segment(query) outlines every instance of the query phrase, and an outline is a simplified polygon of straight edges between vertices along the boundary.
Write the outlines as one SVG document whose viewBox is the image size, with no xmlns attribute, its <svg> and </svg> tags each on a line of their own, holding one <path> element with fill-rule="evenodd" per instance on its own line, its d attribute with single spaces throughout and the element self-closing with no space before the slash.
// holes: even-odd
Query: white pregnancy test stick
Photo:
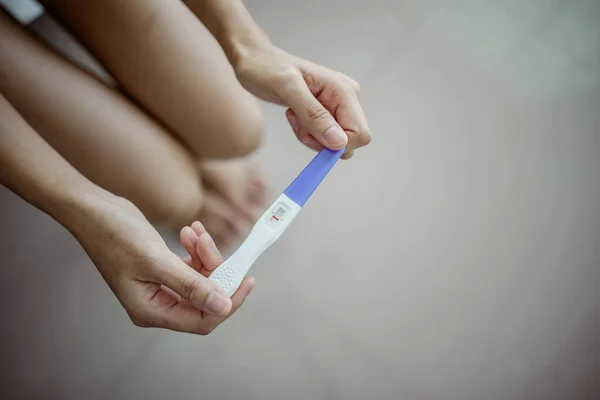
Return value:
<svg viewBox="0 0 600 400">
<path fill-rule="evenodd" d="M 251 267 L 261 254 L 277 240 L 297 215 L 303 206 L 343 153 L 344 149 L 334 151 L 324 148 L 307 166 L 258 220 L 245 240 L 233 255 L 226 260 L 210 274 L 209 279 L 213 281 L 229 296 L 233 295 Z"/>
</svg>

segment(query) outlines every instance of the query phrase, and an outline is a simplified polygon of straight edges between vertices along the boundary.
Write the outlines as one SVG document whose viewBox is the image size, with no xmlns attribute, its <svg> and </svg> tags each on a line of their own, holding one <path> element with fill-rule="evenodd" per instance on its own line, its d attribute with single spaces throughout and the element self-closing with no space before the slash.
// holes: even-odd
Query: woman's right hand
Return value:
<svg viewBox="0 0 600 400">
<path fill-rule="evenodd" d="M 229 299 L 207 276 L 224 261 L 212 239 L 199 222 L 181 230 L 182 243 L 190 255 L 183 260 L 172 252 L 158 233 L 135 206 L 125 199 L 114 196 L 99 202 L 95 198 L 94 206 L 89 208 L 84 223 L 71 224 L 71 231 L 81 244 L 136 326 L 164 328 L 176 331 L 205 335 L 209 333 L 238 309 L 254 286 L 254 278 L 246 277 L 237 292 Z"/>
<path fill-rule="evenodd" d="M 345 148 L 343 159 L 352 157 L 355 149 L 368 145 L 372 139 L 359 98 L 360 88 L 358 83 L 344 74 L 299 58 L 283 51 L 268 43 L 260 43 L 240 51 L 236 59 L 235 68 L 237 77 L 246 89 L 261 99 L 287 107 L 286 116 L 297 138 L 304 144 L 315 151 L 319 151 L 324 147 L 334 150 Z"/>
</svg>

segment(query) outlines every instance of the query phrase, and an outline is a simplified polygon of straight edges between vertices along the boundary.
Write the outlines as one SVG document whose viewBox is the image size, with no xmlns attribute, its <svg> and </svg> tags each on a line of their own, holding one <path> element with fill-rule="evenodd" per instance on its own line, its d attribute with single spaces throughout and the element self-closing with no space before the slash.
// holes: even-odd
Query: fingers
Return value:
<svg viewBox="0 0 600 400">
<path fill-rule="evenodd" d="M 200 310 L 208 314 L 215 316 L 223 316 L 228 314 L 232 307 L 232 301 L 217 285 L 173 255 L 167 259 L 163 259 L 161 264 L 153 272 L 153 281 L 163 285 L 170 289 L 179 295 L 183 301 L 188 303 Z"/>
<path fill-rule="evenodd" d="M 192 305 L 179 301 L 173 293 L 168 289 L 164 287 L 158 287 L 153 293 L 147 305 L 148 310 L 141 315 L 132 315 L 132 320 L 135 325 L 143 327 L 155 327 L 168 329 L 176 331 L 204 335 L 208 334 L 213 329 L 209 323 L 207 315 Z"/>
<path fill-rule="evenodd" d="M 318 151 L 325 147 L 335 150 L 345 147 L 344 160 L 352 157 L 354 149 L 370 144 L 371 138 L 365 115 L 359 101 L 360 87 L 357 82 L 343 74 L 329 70 L 318 69 L 303 71 L 310 77 L 289 85 L 284 97 L 285 103 L 290 107 L 286 112 L 287 119 L 299 140 L 309 148 Z M 333 111 L 333 115 L 328 110 Z"/>
<path fill-rule="evenodd" d="M 202 269 L 200 271 L 203 275 L 207 276 L 218 266 L 224 261 L 222 256 L 210 234 L 209 234 L 205 228 L 199 221 L 196 221 L 191 224 L 191 228 L 197 236 L 193 252 L 199 259 L 202 265 Z"/>
<path fill-rule="evenodd" d="M 354 151 L 353 149 L 349 149 L 345 151 L 341 158 L 344 160 L 347 160 L 354 156 Z"/>
<path fill-rule="evenodd" d="M 350 85 L 354 91 L 357 97 L 360 98 L 361 87 L 360 86 L 358 82 L 347 76 L 345 76 L 348 81 Z"/>
<path fill-rule="evenodd" d="M 296 136 L 302 143 L 311 149 L 318 152 L 325 147 L 315 139 L 304 126 L 300 121 L 298 117 L 292 109 L 286 109 L 286 117 Z"/>
<path fill-rule="evenodd" d="M 189 263 L 184 260 L 184 262 L 193 268 L 197 271 L 201 271 L 203 265 L 200 259 L 195 250 L 196 244 L 198 240 L 198 236 L 196 232 L 190 227 L 186 226 L 180 232 L 180 241 L 184 248 L 189 254 L 190 261 Z"/>
<path fill-rule="evenodd" d="M 299 81 L 289 86 L 284 94 L 284 101 L 294 112 L 300 122 L 320 144 L 333 150 L 338 150 L 343 148 L 347 144 L 348 140 L 347 136 L 331 114 L 319 101 L 313 94 L 301 77 L 298 77 Z"/>
<path fill-rule="evenodd" d="M 288 108 L 285 113 L 287 119 L 289 123 L 297 137 L 299 137 L 301 128 L 301 123 L 298 117 L 291 108 Z"/>
<path fill-rule="evenodd" d="M 214 241 L 210 235 L 199 221 L 195 221 L 190 227 L 184 227 L 181 231 L 180 235 L 182 244 L 188 253 L 188 257 L 184 258 L 184 262 L 192 267 L 206 277 L 223 262 L 223 258 Z"/>
<path fill-rule="evenodd" d="M 185 294 L 180 291 L 171 290 L 168 286 L 150 282 L 138 282 L 137 289 L 129 293 L 138 292 L 137 299 L 127 308 L 133 322 L 137 325 L 143 327 L 156 327 L 194 334 L 207 335 L 237 311 L 255 286 L 255 280 L 251 277 L 245 277 L 237 290 L 229 300 L 230 304 L 224 313 L 211 313 L 198 308 L 197 303 L 186 302 Z M 194 295 L 189 295 L 188 298 L 195 299 Z M 211 295 L 205 303 L 205 310 Z M 191 272 L 197 273 L 190 268 Z M 191 256 L 188 261 L 191 263 Z M 203 277 L 201 279 L 209 280 Z"/>
<path fill-rule="evenodd" d="M 195 232 L 197 236 L 199 236 L 207 232 L 204 226 L 198 221 L 194 221 L 191 225 L 192 230 Z"/>
<path fill-rule="evenodd" d="M 141 282 L 146 293 L 142 297 L 148 298 L 143 307 L 146 311 L 129 313 L 135 325 L 143 327 L 156 327 L 194 334 L 207 335 L 237 311 L 255 286 L 255 280 L 251 277 L 245 277 L 238 289 L 231 298 L 232 306 L 227 314 L 219 316 L 212 316 L 199 310 L 192 305 L 181 301 L 178 295 L 166 287 L 157 284 L 146 282 Z"/>
<path fill-rule="evenodd" d="M 223 263 L 223 258 L 221 254 L 217 248 L 215 243 L 211 237 L 207 232 L 203 232 L 198 238 L 195 249 L 196 253 L 202 262 L 205 270 L 210 272 L 214 271 L 217 267 Z"/>
<path fill-rule="evenodd" d="M 179 302 L 170 307 L 165 307 L 155 310 L 156 315 L 157 327 L 168 329 L 175 331 L 203 335 L 207 335 L 215 328 L 207 323 L 205 316 L 201 311 L 191 305 Z"/>
<path fill-rule="evenodd" d="M 345 152 L 342 158 L 345 159 L 352 157 L 355 149 L 368 145 L 371 140 L 370 133 L 366 118 L 359 99 L 360 91 L 360 87 L 358 83 L 345 75 L 336 72 L 330 71 L 332 85 L 332 89 L 335 93 L 333 97 L 339 99 L 336 110 L 336 117 L 338 121 L 344 129 L 348 137 L 348 144 Z"/>
<path fill-rule="evenodd" d="M 239 309 L 255 286 L 255 280 L 251 277 L 245 277 L 238 289 L 231 298 L 232 302 L 232 307 L 229 313 L 225 315 L 216 317 L 204 315 L 198 310 L 192 306 L 181 303 L 177 303 L 170 305 L 164 300 L 160 301 L 163 306 L 154 309 L 156 319 L 161 325 L 161 327 L 178 331 L 197 334 L 206 335 L 210 333 Z"/>
</svg>

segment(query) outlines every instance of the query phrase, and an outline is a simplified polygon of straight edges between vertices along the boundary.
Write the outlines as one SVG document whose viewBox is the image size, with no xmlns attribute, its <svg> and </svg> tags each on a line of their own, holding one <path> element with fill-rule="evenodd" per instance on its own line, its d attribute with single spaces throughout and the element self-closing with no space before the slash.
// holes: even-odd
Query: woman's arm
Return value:
<svg viewBox="0 0 600 400">
<path fill-rule="evenodd" d="M 295 134 L 302 143 L 315 150 L 319 150 L 325 147 L 335 150 L 346 148 L 343 158 L 351 157 L 355 148 L 367 145 L 370 141 L 370 134 L 365 117 L 358 98 L 360 89 L 358 83 L 345 75 L 291 55 L 273 46 L 266 35 L 254 21 L 241 0 L 184 0 L 188 7 L 202 22 L 218 41 L 232 65 L 239 80 L 246 89 L 261 99 L 288 107 L 286 115 Z"/>
<path fill-rule="evenodd" d="M 83 247 L 135 324 L 146 327 L 158 327 L 198 334 L 207 334 L 228 317 L 239 307 L 252 288 L 253 280 L 247 277 L 241 287 L 231 299 L 225 296 L 217 286 L 193 267 L 194 254 L 187 264 L 173 253 L 152 226 L 135 206 L 126 200 L 102 189 L 88 180 L 69 164 L 33 130 L 0 93 L 0 182 L 29 202 L 50 215 L 69 230 Z M 211 258 L 202 260 L 205 269 L 214 268 L 222 261 L 219 254 L 211 254 Z M 201 249 L 201 254 L 207 254 L 209 250 Z M 208 242 L 204 240 L 198 246 Z"/>
<path fill-rule="evenodd" d="M 188 7 L 201 21 L 219 42 L 230 62 L 235 68 L 242 56 L 259 47 L 270 45 L 270 41 L 267 35 L 256 23 L 251 16 L 241 0 L 183 0 Z"/>
<path fill-rule="evenodd" d="M 76 222 L 89 207 L 93 207 L 94 199 L 111 195 L 89 181 L 68 163 L 46 142 L 30 127 L 0 93 L 0 182 L 27 201 L 51 216 L 67 228 Z"/>
</svg>

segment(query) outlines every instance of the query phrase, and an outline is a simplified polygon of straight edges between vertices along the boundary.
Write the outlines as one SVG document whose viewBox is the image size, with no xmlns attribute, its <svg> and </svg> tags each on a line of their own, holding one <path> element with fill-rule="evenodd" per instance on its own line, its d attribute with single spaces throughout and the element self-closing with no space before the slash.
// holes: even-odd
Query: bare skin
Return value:
<svg viewBox="0 0 600 400">
<path fill-rule="evenodd" d="M 13 39 L 2 44 L 5 52 L 12 55 L 0 67 L 0 72 L 4 78 L 0 89 L 16 108 L 43 137 L 73 165 L 91 180 L 109 191 L 132 201 L 153 223 L 168 226 L 176 230 L 196 219 L 202 219 L 221 248 L 226 251 L 234 246 L 246 233 L 264 204 L 267 185 L 255 163 L 249 158 L 208 162 L 203 162 L 152 117 L 142 111 L 124 96 L 60 57 L 34 39 L 4 15 L 0 15 L 5 21 L 0 27 L 0 32 Z"/>
<path fill-rule="evenodd" d="M 0 181 L 27 201 L 50 215 L 71 232 L 83 247 L 134 323 L 139 326 L 161 328 L 204 335 L 209 333 L 236 311 L 254 286 L 254 278 L 247 277 L 235 294 L 230 299 L 206 277 L 222 260 L 222 256 L 199 222 L 193 224 L 196 238 L 183 235 L 189 228 L 182 231 L 182 242 L 191 255 L 183 260 L 169 249 L 162 238 L 139 210 L 130 202 L 105 190 L 91 182 L 75 169 L 30 127 L 4 97 L 0 95 Z"/>
<path fill-rule="evenodd" d="M 0 182 L 65 226 L 82 245 L 135 324 L 200 334 L 209 333 L 239 307 L 255 283 L 248 277 L 230 299 L 206 277 L 222 261 L 221 250 L 231 248 L 243 237 L 262 210 L 266 194 L 265 179 L 248 157 L 260 144 L 261 116 L 256 97 L 286 107 L 286 115 L 298 140 L 316 151 L 324 147 L 336 150 L 345 148 L 344 158 L 350 158 L 355 150 L 370 143 L 370 133 L 360 105 L 358 84 L 348 76 L 301 59 L 276 48 L 250 16 L 240 0 L 187 0 L 183 2 L 158 0 L 46 0 L 45 5 L 80 39 L 115 79 L 108 85 L 41 45 L 4 13 L 0 15 Z M 172 253 L 151 224 L 164 224 L 178 231 L 189 256 L 183 260 Z"/>
<path fill-rule="evenodd" d="M 210 33 L 187 8 L 182 2 L 157 0 L 94 0 L 84 1 L 62 0 L 50 0 L 43 3 L 68 26 L 123 87 L 127 93 L 131 95 L 187 146 L 195 156 L 203 158 L 232 158 L 250 154 L 260 143 L 261 119 L 259 104 L 239 83 L 231 66 L 219 45 Z"/>
<path fill-rule="evenodd" d="M 103 84 L 43 46 L 5 16 L 0 14 L 0 36 L 8 38 L 0 43 L 2 54 L 11 54 L 0 66 L 0 90 L 16 109 L 40 135 L 70 163 L 90 180 L 111 192 L 128 199 L 138 206 L 152 222 L 180 227 L 192 221 L 200 209 L 201 189 L 194 157 L 152 118 L 140 110 L 126 98 Z M 163 190 L 169 184 L 170 191 Z"/>
<path fill-rule="evenodd" d="M 220 248 L 227 249 L 234 247 L 237 242 L 246 235 L 256 220 L 264 211 L 264 205 L 267 200 L 267 190 L 266 179 L 256 164 L 244 158 L 222 161 L 218 160 L 199 162 L 199 168 L 202 176 L 204 197 L 203 201 L 204 207 L 200 213 L 199 218 L 212 233 Z"/>
</svg>

